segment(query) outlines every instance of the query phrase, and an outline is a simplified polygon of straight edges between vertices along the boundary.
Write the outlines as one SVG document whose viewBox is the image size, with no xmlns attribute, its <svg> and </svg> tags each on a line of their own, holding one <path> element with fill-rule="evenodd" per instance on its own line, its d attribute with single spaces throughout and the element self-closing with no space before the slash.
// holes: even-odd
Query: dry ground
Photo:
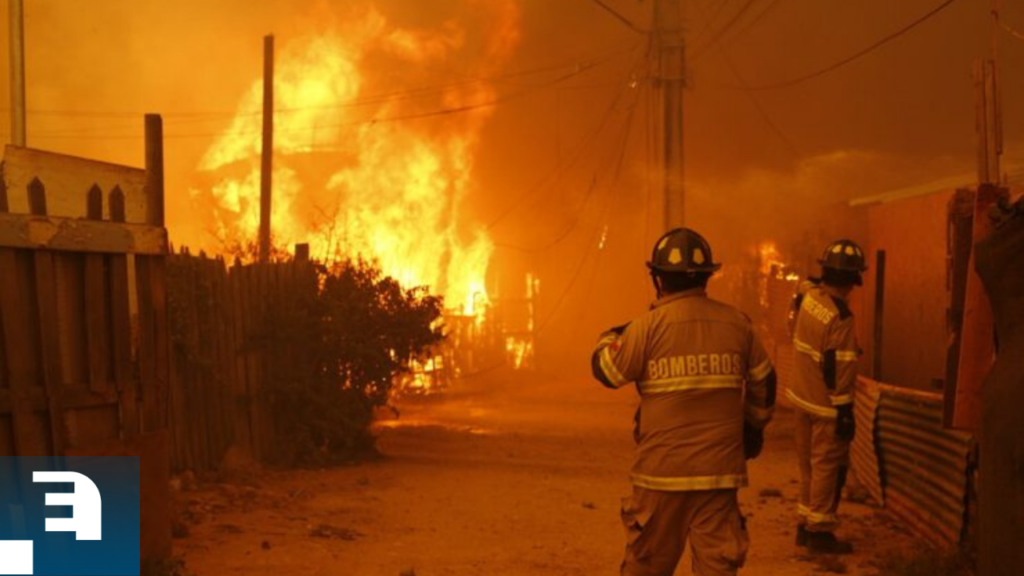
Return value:
<svg viewBox="0 0 1024 576">
<path fill-rule="evenodd" d="M 618 516 L 620 498 L 628 493 L 632 416 L 637 397 L 631 390 L 608 391 L 593 382 L 493 375 L 444 396 L 404 402 L 400 418 L 383 421 L 379 429 L 381 460 L 329 470 L 261 473 L 229 484 L 206 484 L 179 494 L 187 533 L 176 540 L 176 551 L 184 557 L 188 570 L 198 576 L 241 575 L 441 576 L 446 575 L 616 575 L 624 540 Z M 857 553 L 838 562 L 805 557 L 793 544 L 797 469 L 792 446 L 790 417 L 782 411 L 770 427 L 765 453 L 751 465 L 751 487 L 740 492 L 752 539 L 745 576 L 804 576 L 831 573 L 858 575 L 878 574 L 874 564 L 880 554 L 915 545 L 886 514 L 867 505 L 844 501 L 842 512 L 848 520 L 840 532 L 857 546 Z M 688 558 L 677 574 L 690 574 Z"/>
</svg>

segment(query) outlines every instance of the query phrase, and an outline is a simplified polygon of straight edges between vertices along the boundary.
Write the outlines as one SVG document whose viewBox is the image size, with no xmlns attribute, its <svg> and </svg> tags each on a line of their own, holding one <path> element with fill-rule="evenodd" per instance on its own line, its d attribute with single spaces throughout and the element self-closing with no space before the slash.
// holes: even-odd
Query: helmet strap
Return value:
<svg viewBox="0 0 1024 576">
<path fill-rule="evenodd" d="M 660 280 L 653 268 L 650 272 L 651 280 L 656 292 L 656 298 L 661 300 L 663 293 Z"/>
</svg>

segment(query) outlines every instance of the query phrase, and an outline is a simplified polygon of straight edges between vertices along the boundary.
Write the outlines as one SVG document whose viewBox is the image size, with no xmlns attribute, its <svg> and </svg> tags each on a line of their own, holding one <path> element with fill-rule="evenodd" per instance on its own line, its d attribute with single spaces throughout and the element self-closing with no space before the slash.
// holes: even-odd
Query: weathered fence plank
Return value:
<svg viewBox="0 0 1024 576">
<path fill-rule="evenodd" d="M 109 341 L 109 327 L 107 323 L 109 317 L 106 280 L 106 268 L 103 255 L 89 254 L 85 256 L 85 301 L 86 323 L 86 341 L 88 353 L 89 377 L 89 387 L 92 392 L 101 393 L 107 390 L 112 379 L 109 368 L 111 353 Z"/>
<path fill-rule="evenodd" d="M 111 255 L 109 259 L 109 284 L 111 308 L 111 322 L 110 326 L 114 385 L 119 396 L 120 418 L 123 438 L 140 432 L 136 405 L 137 399 L 136 384 L 133 378 L 132 338 L 128 264 L 128 257 L 124 255 Z"/>
<path fill-rule="evenodd" d="M 0 450 L 2 455 L 98 455 L 111 446 L 128 446 L 139 436 L 132 320 L 133 288 L 140 296 L 139 373 L 145 375 L 148 390 L 166 380 L 166 351 L 158 350 L 166 341 L 166 293 L 163 288 L 162 261 L 167 249 L 167 233 L 160 222 L 146 220 L 162 199 L 145 195 L 147 171 L 8 145 L 0 169 Z M 154 515 L 155 502 L 166 502 L 166 479 L 150 483 L 152 496 L 143 506 L 143 559 L 169 556 L 170 524 L 167 515 Z M 143 450 L 143 478 L 159 467 L 166 457 L 157 444 Z M 158 394 L 150 394 L 148 429 L 156 431 L 162 427 Z M 130 253 L 147 254 L 133 278 Z M 104 190 L 110 190 L 108 221 L 104 212 Z M 160 546 L 145 543 L 159 538 Z"/>
<path fill-rule="evenodd" d="M 0 310 L 7 353 L 9 381 L 9 402 L 11 406 L 12 430 L 15 456 L 39 456 L 49 454 L 49 428 L 33 407 L 33 393 L 39 381 L 38 334 L 36 324 L 30 316 L 32 305 L 30 299 L 34 288 L 26 255 L 7 248 L 0 248 Z"/>
<path fill-rule="evenodd" d="M 146 174 L 144 170 L 55 153 L 7 145 L 4 152 L 5 167 L 3 178 L 9 190 L 24 190 L 33 179 L 38 178 L 45 183 L 50 193 L 48 200 L 50 213 L 73 218 L 80 218 L 86 215 L 80 195 L 94 184 L 107 191 L 117 184 L 128 194 L 128 221 L 145 222 L 146 198 L 143 192 Z M 22 198 L 10 198 L 11 212 L 24 212 L 26 207 Z"/>
<path fill-rule="evenodd" d="M 241 277 L 241 267 L 237 264 L 231 268 L 228 278 L 231 302 L 225 307 L 230 313 L 230 332 L 235 369 L 233 415 L 236 445 L 245 452 L 245 456 L 253 458 L 252 438 L 250 418 L 251 397 L 248 386 L 247 368 L 248 364 L 244 348 L 245 334 L 245 320 L 243 304 L 243 291 Z"/>
<path fill-rule="evenodd" d="M 299 262 L 227 266 L 223 259 L 212 259 L 183 253 L 170 258 L 176 348 L 171 379 L 173 421 L 171 428 L 175 470 L 209 471 L 221 468 L 230 449 L 238 452 L 233 459 L 271 461 L 280 450 L 276 443 L 275 425 L 269 396 L 273 378 L 293 378 L 302 371 L 305 348 L 301 341 L 281 341 L 282 331 L 294 329 L 292 325 L 305 312 L 300 303 L 315 294 L 318 288 L 313 268 L 307 263 Z"/>
<path fill-rule="evenodd" d="M 40 346 L 42 357 L 42 373 L 48 402 L 47 409 L 53 452 L 58 455 L 64 452 L 67 434 L 62 397 L 62 384 L 63 380 L 61 363 L 57 313 L 56 278 L 53 255 L 44 251 L 38 251 L 33 254 L 37 305 L 37 319 L 40 336 Z"/>
</svg>

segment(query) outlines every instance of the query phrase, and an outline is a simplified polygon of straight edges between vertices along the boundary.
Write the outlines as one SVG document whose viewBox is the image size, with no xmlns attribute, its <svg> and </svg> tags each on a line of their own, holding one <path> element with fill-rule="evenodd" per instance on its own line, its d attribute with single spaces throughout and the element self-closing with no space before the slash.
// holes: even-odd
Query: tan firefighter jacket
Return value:
<svg viewBox="0 0 1024 576">
<path fill-rule="evenodd" d="M 618 388 L 635 381 L 641 398 L 637 419 L 635 458 L 631 476 L 634 485 L 654 490 L 685 491 L 746 487 L 747 481 L 743 442 L 744 419 L 756 428 L 763 428 L 770 419 L 775 399 L 775 377 L 772 365 L 754 332 L 749 319 L 736 309 L 708 298 L 702 288 L 665 296 L 654 303 L 649 311 L 627 326 L 607 332 L 602 337 L 592 359 L 594 376 L 607 387 Z"/>
<path fill-rule="evenodd" d="M 806 284 L 802 287 L 803 295 L 798 301 L 793 338 L 795 361 L 794 375 L 785 394 L 796 408 L 815 415 L 832 418 L 836 417 L 836 406 L 853 403 L 853 392 L 857 376 L 858 348 L 856 344 L 853 315 L 844 299 L 828 294 L 823 286 Z"/>
</svg>

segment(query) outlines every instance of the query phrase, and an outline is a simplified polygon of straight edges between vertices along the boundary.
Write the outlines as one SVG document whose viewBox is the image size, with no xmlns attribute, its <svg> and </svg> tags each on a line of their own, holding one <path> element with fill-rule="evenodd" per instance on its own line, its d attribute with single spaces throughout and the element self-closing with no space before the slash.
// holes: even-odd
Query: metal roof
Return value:
<svg viewBox="0 0 1024 576">
<path fill-rule="evenodd" d="M 849 201 L 849 206 L 854 207 L 893 202 L 923 196 L 939 193 L 948 192 L 961 188 L 973 188 L 977 182 L 977 174 L 963 174 L 944 178 L 923 184 L 892 190 L 878 194 L 853 199 Z M 1004 167 L 1005 184 L 1012 185 L 1024 185 L 1024 162 L 1009 164 Z"/>
</svg>

